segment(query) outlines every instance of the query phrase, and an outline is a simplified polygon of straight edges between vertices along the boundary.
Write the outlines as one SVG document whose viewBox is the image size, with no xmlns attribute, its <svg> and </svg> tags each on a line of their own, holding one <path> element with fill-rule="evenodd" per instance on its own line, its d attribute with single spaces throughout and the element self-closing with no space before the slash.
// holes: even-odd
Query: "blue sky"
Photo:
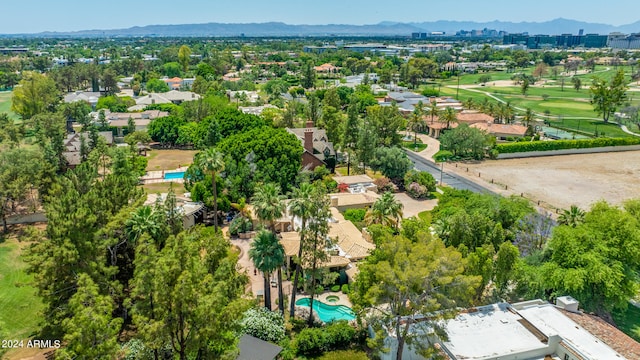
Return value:
<svg viewBox="0 0 640 360">
<path fill-rule="evenodd" d="M 0 33 L 31 33 L 45 31 L 68 31 L 94 29 L 112 29 L 155 24 L 175 24 L 217 22 L 238 23 L 279 21 L 291 24 L 371 24 L 383 21 L 414 22 L 442 20 L 489 21 L 495 20 L 510 21 L 543 21 L 560 17 L 584 21 L 620 25 L 632 23 L 640 20 L 640 0 L 536 0 L 532 1 L 514 0 L 405 0 L 401 1 L 377 0 L 225 0 L 113 0 L 101 1 L 57 0 L 6 0 L 1 9 Z"/>
</svg>

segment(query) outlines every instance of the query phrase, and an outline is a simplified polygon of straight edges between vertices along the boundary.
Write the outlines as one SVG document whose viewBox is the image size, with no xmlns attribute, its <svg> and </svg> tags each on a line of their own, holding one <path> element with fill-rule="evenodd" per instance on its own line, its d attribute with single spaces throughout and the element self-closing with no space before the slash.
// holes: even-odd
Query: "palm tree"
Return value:
<svg viewBox="0 0 640 360">
<path fill-rule="evenodd" d="M 417 130 L 420 126 L 422 123 L 423 105 L 421 101 L 414 107 L 413 115 L 409 118 L 409 124 L 408 122 L 409 127 L 414 133 L 414 147 L 417 146 Z"/>
<path fill-rule="evenodd" d="M 439 116 L 440 115 L 440 111 L 437 106 L 437 103 L 434 101 L 432 101 L 430 107 L 429 105 L 428 115 L 432 116 L 431 117 L 431 123 L 435 122 L 434 121 L 434 118 Z"/>
<path fill-rule="evenodd" d="M 300 236 L 300 242 L 293 284 L 290 307 L 290 317 L 293 318 L 295 311 L 295 302 L 299 278 L 301 270 L 301 263 L 303 247 L 305 240 L 306 229 L 308 220 L 314 213 L 314 209 L 312 207 L 311 194 L 312 196 L 313 186 L 309 183 L 304 182 L 300 184 L 299 188 L 293 190 L 292 199 L 289 204 L 289 210 L 292 215 L 301 219 L 301 226 L 299 230 Z"/>
<path fill-rule="evenodd" d="M 130 241 L 136 242 L 145 233 L 157 242 L 162 236 L 164 223 L 164 219 L 161 214 L 150 206 L 143 206 L 136 209 L 125 222 L 126 234 Z"/>
<path fill-rule="evenodd" d="M 272 232 L 265 230 L 261 230 L 251 244 L 249 255 L 256 269 L 263 273 L 264 283 L 264 293 L 265 307 L 271 311 L 271 296 L 269 280 L 269 276 L 274 270 L 278 269 L 278 276 L 281 281 L 281 274 L 280 270 L 285 258 L 284 248 Z M 280 302 L 282 302 L 282 294 L 279 294 L 280 298 Z"/>
<path fill-rule="evenodd" d="M 391 192 L 386 192 L 377 200 L 374 203 L 365 215 L 365 221 L 368 225 L 373 224 L 380 224 L 397 229 L 403 214 L 403 205 L 397 200 L 395 198 Z"/>
<path fill-rule="evenodd" d="M 218 229 L 218 214 L 217 193 L 216 176 L 219 172 L 223 171 L 225 166 L 223 156 L 223 154 L 214 148 L 210 148 L 197 154 L 197 161 L 203 171 L 209 171 L 212 176 L 213 191 L 214 201 L 214 227 L 216 233 Z"/>
<path fill-rule="evenodd" d="M 471 110 L 472 109 L 475 107 L 475 103 L 473 99 L 473 98 L 468 97 L 463 103 L 463 106 L 467 109 Z"/>
<path fill-rule="evenodd" d="M 281 193 L 280 186 L 274 183 L 264 183 L 266 184 L 261 184 L 256 187 L 252 201 L 254 208 L 256 217 L 264 224 L 267 224 L 269 229 L 275 234 L 275 221 L 283 216 L 286 209 L 284 201 L 285 197 Z"/>
<path fill-rule="evenodd" d="M 263 223 L 269 223 L 269 229 L 275 238 L 275 221 L 284 215 L 286 208 L 284 201 L 285 197 L 281 193 L 280 186 L 273 183 L 268 183 L 257 186 L 252 200 L 257 218 Z M 278 270 L 279 309 L 284 315 L 284 303 L 282 286 L 281 267 L 283 260 Z"/>
<path fill-rule="evenodd" d="M 566 208 L 563 212 L 558 218 L 558 224 L 562 225 L 566 225 L 574 228 L 583 223 L 585 219 L 585 212 L 581 209 L 575 205 L 571 205 L 570 209 L 566 210 Z"/>
<path fill-rule="evenodd" d="M 446 128 L 449 129 L 451 123 L 457 122 L 457 115 L 456 110 L 451 107 L 447 107 L 440 117 L 440 122 L 446 123 Z"/>
<path fill-rule="evenodd" d="M 532 122 L 533 122 L 535 114 L 534 113 L 531 108 L 526 108 L 526 111 L 524 115 L 523 116 L 522 121 L 523 125 L 524 125 L 528 128 L 530 127 Z"/>
<path fill-rule="evenodd" d="M 231 203 L 231 207 L 232 207 L 237 210 L 240 216 L 248 219 L 251 220 L 251 213 L 247 204 L 245 198 L 241 198 L 238 203 Z"/>
</svg>

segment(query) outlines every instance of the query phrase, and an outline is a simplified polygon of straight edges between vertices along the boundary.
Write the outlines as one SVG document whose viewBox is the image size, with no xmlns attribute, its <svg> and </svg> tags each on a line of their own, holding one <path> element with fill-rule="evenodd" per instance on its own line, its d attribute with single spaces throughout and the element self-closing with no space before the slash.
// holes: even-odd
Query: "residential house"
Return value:
<svg viewBox="0 0 640 360">
<path fill-rule="evenodd" d="M 364 233 L 357 228 L 351 221 L 346 220 L 339 210 L 334 207 L 330 207 L 331 217 L 328 224 L 329 226 L 328 238 L 334 241 L 334 245 L 326 250 L 329 256 L 328 261 L 320 265 L 333 270 L 344 270 L 348 272 L 349 269 L 355 268 L 355 263 L 367 257 L 375 248 L 375 244 L 368 240 Z M 300 234 L 296 231 L 288 231 L 280 233 L 280 241 L 285 250 L 286 263 L 289 267 L 294 265 L 293 258 L 297 257 L 300 247 Z"/>
<path fill-rule="evenodd" d="M 151 121 L 157 118 L 167 116 L 170 114 L 166 111 L 152 110 L 148 110 L 140 112 L 132 112 L 124 113 L 110 112 L 109 110 L 105 110 L 105 117 L 110 126 L 117 128 L 117 136 L 122 137 L 123 135 L 123 130 L 127 128 L 130 117 L 134 122 L 136 131 L 145 130 Z M 96 112 L 91 113 L 95 121 L 98 121 L 99 112 Z"/>
<path fill-rule="evenodd" d="M 265 104 L 267 105 L 245 107 L 241 106 L 240 105 L 239 110 L 246 114 L 259 115 L 257 116 L 261 115 L 264 110 L 269 109 L 277 109 L 279 108 L 275 106 L 270 104 Z"/>
<path fill-rule="evenodd" d="M 509 138 L 521 138 L 525 136 L 527 131 L 527 127 L 519 124 L 507 124 L 485 123 L 476 123 L 469 126 L 471 127 L 479 129 L 490 135 L 494 136 L 498 140 L 506 140 Z"/>
<path fill-rule="evenodd" d="M 337 73 L 340 69 L 340 67 L 335 66 L 329 63 L 326 63 L 319 66 L 314 67 L 314 70 L 319 73 L 328 74 L 332 74 Z"/>
<path fill-rule="evenodd" d="M 64 141 L 65 150 L 62 154 L 65 159 L 67 164 L 67 168 L 72 169 L 79 165 L 82 161 L 81 152 L 81 138 L 83 138 L 87 147 L 90 141 L 87 132 L 83 132 L 81 133 L 69 133 Z M 107 131 L 103 132 L 99 132 L 100 137 L 105 138 L 106 144 L 110 146 L 113 145 L 113 135 L 111 131 Z"/>
<path fill-rule="evenodd" d="M 313 127 L 313 123 L 309 121 L 306 128 L 287 128 L 286 130 L 290 133 L 295 135 L 302 143 L 304 150 L 302 157 L 302 165 L 305 169 L 312 170 L 319 166 L 323 165 L 333 172 L 336 161 L 336 152 L 333 146 L 333 143 L 329 142 L 325 130 Z"/>
<path fill-rule="evenodd" d="M 178 77 L 175 77 L 171 78 L 166 78 L 160 79 L 168 85 L 171 90 L 190 89 L 192 85 L 195 80 L 195 78 L 185 78 L 185 79 Z"/>
<path fill-rule="evenodd" d="M 102 93 L 98 92 L 74 91 L 76 92 L 69 93 L 64 96 L 63 101 L 66 103 L 72 103 L 78 101 L 84 101 L 90 104 L 94 110 L 100 97 Z"/>
<path fill-rule="evenodd" d="M 172 90 L 165 93 L 150 93 L 146 95 L 136 98 L 136 103 L 137 104 L 127 109 L 130 111 L 138 111 L 143 109 L 150 105 L 157 104 L 168 104 L 172 103 L 178 105 L 186 101 L 192 101 L 200 99 L 202 97 L 199 94 L 188 91 L 182 91 Z"/>
<path fill-rule="evenodd" d="M 378 187 L 374 184 L 374 180 L 367 175 L 352 175 L 350 176 L 333 176 L 333 180 L 340 184 L 344 184 L 348 186 L 348 191 L 353 194 L 364 193 L 368 191 L 376 192 Z"/>
<path fill-rule="evenodd" d="M 231 102 L 242 102 L 246 101 L 247 102 L 254 103 L 258 101 L 260 97 L 257 91 L 249 91 L 243 90 L 235 91 L 227 90 L 227 96 Z"/>
<path fill-rule="evenodd" d="M 539 300 L 526 301 L 514 304 L 500 303 L 463 310 L 456 317 L 445 322 L 444 329 L 448 335 L 446 340 L 430 339 L 435 342 L 442 358 L 452 360 L 470 359 L 533 360 L 603 360 L 638 359 L 640 355 L 640 345 L 620 332 L 615 333 L 627 338 L 625 342 L 613 341 L 609 338 L 597 337 L 585 327 L 581 326 L 571 319 L 585 315 L 578 311 L 578 302 L 569 297 L 560 297 L 555 305 Z M 397 342 L 394 329 L 389 329 L 385 344 L 391 351 L 380 356 L 385 360 L 392 359 L 396 352 Z M 409 359 L 424 359 L 409 345 L 405 345 L 403 357 Z M 420 319 L 413 327 L 414 332 L 432 332 Z"/>
<path fill-rule="evenodd" d="M 455 128 L 460 124 L 464 123 L 472 127 L 482 130 L 488 134 L 495 136 L 499 140 L 505 140 L 508 138 L 515 138 L 524 137 L 528 127 L 518 124 L 496 124 L 492 116 L 480 112 L 464 110 L 456 114 L 457 121 L 449 124 L 449 129 Z M 437 116 L 432 118 L 430 115 L 425 115 L 423 119 L 429 135 L 438 139 L 442 131 L 447 129 L 447 124 L 440 121 Z"/>
</svg>

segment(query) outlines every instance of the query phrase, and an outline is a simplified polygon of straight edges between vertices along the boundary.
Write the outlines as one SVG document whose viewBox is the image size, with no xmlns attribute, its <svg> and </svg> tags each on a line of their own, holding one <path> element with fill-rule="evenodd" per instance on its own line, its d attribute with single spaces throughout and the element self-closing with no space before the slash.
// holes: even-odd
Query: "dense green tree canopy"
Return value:
<svg viewBox="0 0 640 360">
<path fill-rule="evenodd" d="M 243 197 L 248 198 L 252 195 L 254 184 L 258 182 L 273 182 L 280 185 L 283 192 L 288 192 L 295 182 L 301 164 L 302 146 L 300 140 L 294 135 L 289 133 L 284 129 L 276 129 L 269 127 L 262 127 L 227 137 L 218 144 L 218 148 L 227 156 L 226 179 L 231 183 L 232 191 L 236 192 L 238 198 Z"/>
<path fill-rule="evenodd" d="M 147 130 L 150 137 L 155 141 L 171 146 L 177 143 L 180 134 L 179 132 L 181 126 L 185 125 L 185 121 L 179 117 L 173 116 L 167 116 L 154 119 L 148 126 Z"/>
<path fill-rule="evenodd" d="M 406 153 L 400 147 L 395 146 L 390 148 L 385 147 L 377 148 L 375 152 L 375 157 L 371 164 L 372 168 L 377 171 L 379 171 L 385 176 L 393 180 L 399 181 L 404 178 L 405 174 L 412 168 L 414 164 L 408 157 Z"/>
<path fill-rule="evenodd" d="M 425 337 L 426 331 L 412 331 L 416 325 L 415 318 L 421 315 L 430 315 L 421 326 L 427 323 L 437 329 L 436 334 L 441 334 L 440 324 L 438 320 L 453 316 L 458 308 L 466 306 L 479 283 L 479 277 L 464 275 L 465 262 L 459 252 L 451 247 L 446 247 L 442 241 L 431 238 L 426 231 L 414 242 L 402 236 L 391 237 L 387 235 L 378 241 L 378 247 L 359 267 L 359 272 L 350 295 L 355 310 L 367 317 L 367 323 L 379 331 L 383 325 L 388 329 L 393 329 L 398 339 L 398 350 L 395 358 L 401 359 L 405 343 L 424 353 L 432 344 Z"/>
<path fill-rule="evenodd" d="M 60 97 L 54 80 L 47 76 L 33 72 L 29 72 L 22 74 L 23 78 L 13 92 L 11 109 L 23 119 L 29 119 L 35 115 L 47 112 L 53 112 L 60 100 Z"/>
<path fill-rule="evenodd" d="M 583 308 L 603 314 L 617 308 L 625 308 L 629 299 L 637 294 L 638 287 L 637 276 L 640 265 L 640 225 L 637 217 L 624 210 L 602 202 L 596 204 L 585 216 L 584 223 L 576 226 L 559 226 L 555 230 L 549 244 L 550 259 L 542 265 L 546 288 L 553 289 L 558 296 L 568 294 L 579 300 Z"/>
<path fill-rule="evenodd" d="M 440 140 L 442 149 L 451 151 L 455 157 L 464 158 L 470 158 L 479 160 L 484 158 L 486 150 L 490 143 L 490 139 L 488 135 L 479 129 L 469 127 L 467 124 L 460 124 L 459 126 L 453 129 L 446 131 L 441 135 Z"/>
</svg>

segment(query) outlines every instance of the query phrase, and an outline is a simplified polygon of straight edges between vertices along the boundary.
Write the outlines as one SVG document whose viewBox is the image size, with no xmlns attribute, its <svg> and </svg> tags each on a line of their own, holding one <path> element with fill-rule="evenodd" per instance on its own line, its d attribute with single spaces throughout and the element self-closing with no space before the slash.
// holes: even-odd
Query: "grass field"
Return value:
<svg viewBox="0 0 640 360">
<path fill-rule="evenodd" d="M 402 146 L 413 151 L 418 152 L 425 150 L 427 147 L 427 145 L 422 143 L 419 139 L 417 143 L 414 147 L 414 141 L 404 141 L 402 142 Z"/>
<path fill-rule="evenodd" d="M 605 124 L 593 110 L 593 106 L 589 103 L 589 92 L 587 88 L 577 91 L 568 82 L 563 92 L 559 86 L 531 87 L 526 96 L 522 95 L 518 86 L 486 87 L 479 87 L 472 89 L 458 89 L 451 87 L 445 87 L 441 88 L 442 95 L 455 97 L 457 92 L 461 101 L 471 98 L 475 103 L 481 103 L 488 99 L 492 102 L 498 102 L 494 99 L 490 98 L 487 93 L 504 101 L 509 102 L 512 106 L 523 109 L 530 108 L 541 118 L 547 119 L 551 125 L 575 131 L 581 134 L 595 136 L 596 130 L 599 136 L 614 137 L 629 137 L 633 136 L 624 132 L 614 123 Z M 615 70 L 611 69 L 603 72 L 601 67 L 596 75 L 605 77 L 614 75 Z M 640 101 L 630 93 L 630 103 L 637 106 Z M 542 100 L 543 93 L 549 96 L 547 100 Z M 591 74 L 581 75 L 591 78 Z M 549 113 L 548 117 L 542 115 Z M 583 79 L 583 84 L 587 81 Z M 635 126 L 630 128 L 635 130 Z"/>
<path fill-rule="evenodd" d="M 12 92 L 8 91 L 1 91 L 0 94 L 0 113 L 6 113 L 12 118 L 15 120 L 19 119 L 17 115 L 10 110 L 11 108 L 11 102 Z"/>
<path fill-rule="evenodd" d="M 193 158 L 197 151 L 189 150 L 152 150 L 148 156 L 148 160 L 147 171 L 172 170 L 182 166 L 188 166 L 193 162 Z"/>
<path fill-rule="evenodd" d="M 22 248 L 25 244 L 18 243 L 14 238 L 10 238 L 0 245 L 0 321 L 4 323 L 4 327 L 6 331 L 6 339 L 25 339 L 34 334 L 38 328 L 38 323 L 41 316 L 42 305 L 34 287 L 30 286 L 32 280 L 31 276 L 25 273 L 25 269 L 26 265 L 21 258 Z"/>
<path fill-rule="evenodd" d="M 622 312 L 623 311 L 614 312 L 613 315 L 614 320 L 618 328 L 631 337 L 640 342 L 640 308 L 630 305 L 629 305 L 626 311 Z"/>
<path fill-rule="evenodd" d="M 173 190 L 176 196 L 182 196 L 186 191 L 184 185 L 181 183 L 164 182 L 166 183 L 156 183 L 146 184 L 142 186 L 146 193 L 149 194 L 164 193 L 168 193 L 170 187 L 173 187 Z"/>
</svg>

